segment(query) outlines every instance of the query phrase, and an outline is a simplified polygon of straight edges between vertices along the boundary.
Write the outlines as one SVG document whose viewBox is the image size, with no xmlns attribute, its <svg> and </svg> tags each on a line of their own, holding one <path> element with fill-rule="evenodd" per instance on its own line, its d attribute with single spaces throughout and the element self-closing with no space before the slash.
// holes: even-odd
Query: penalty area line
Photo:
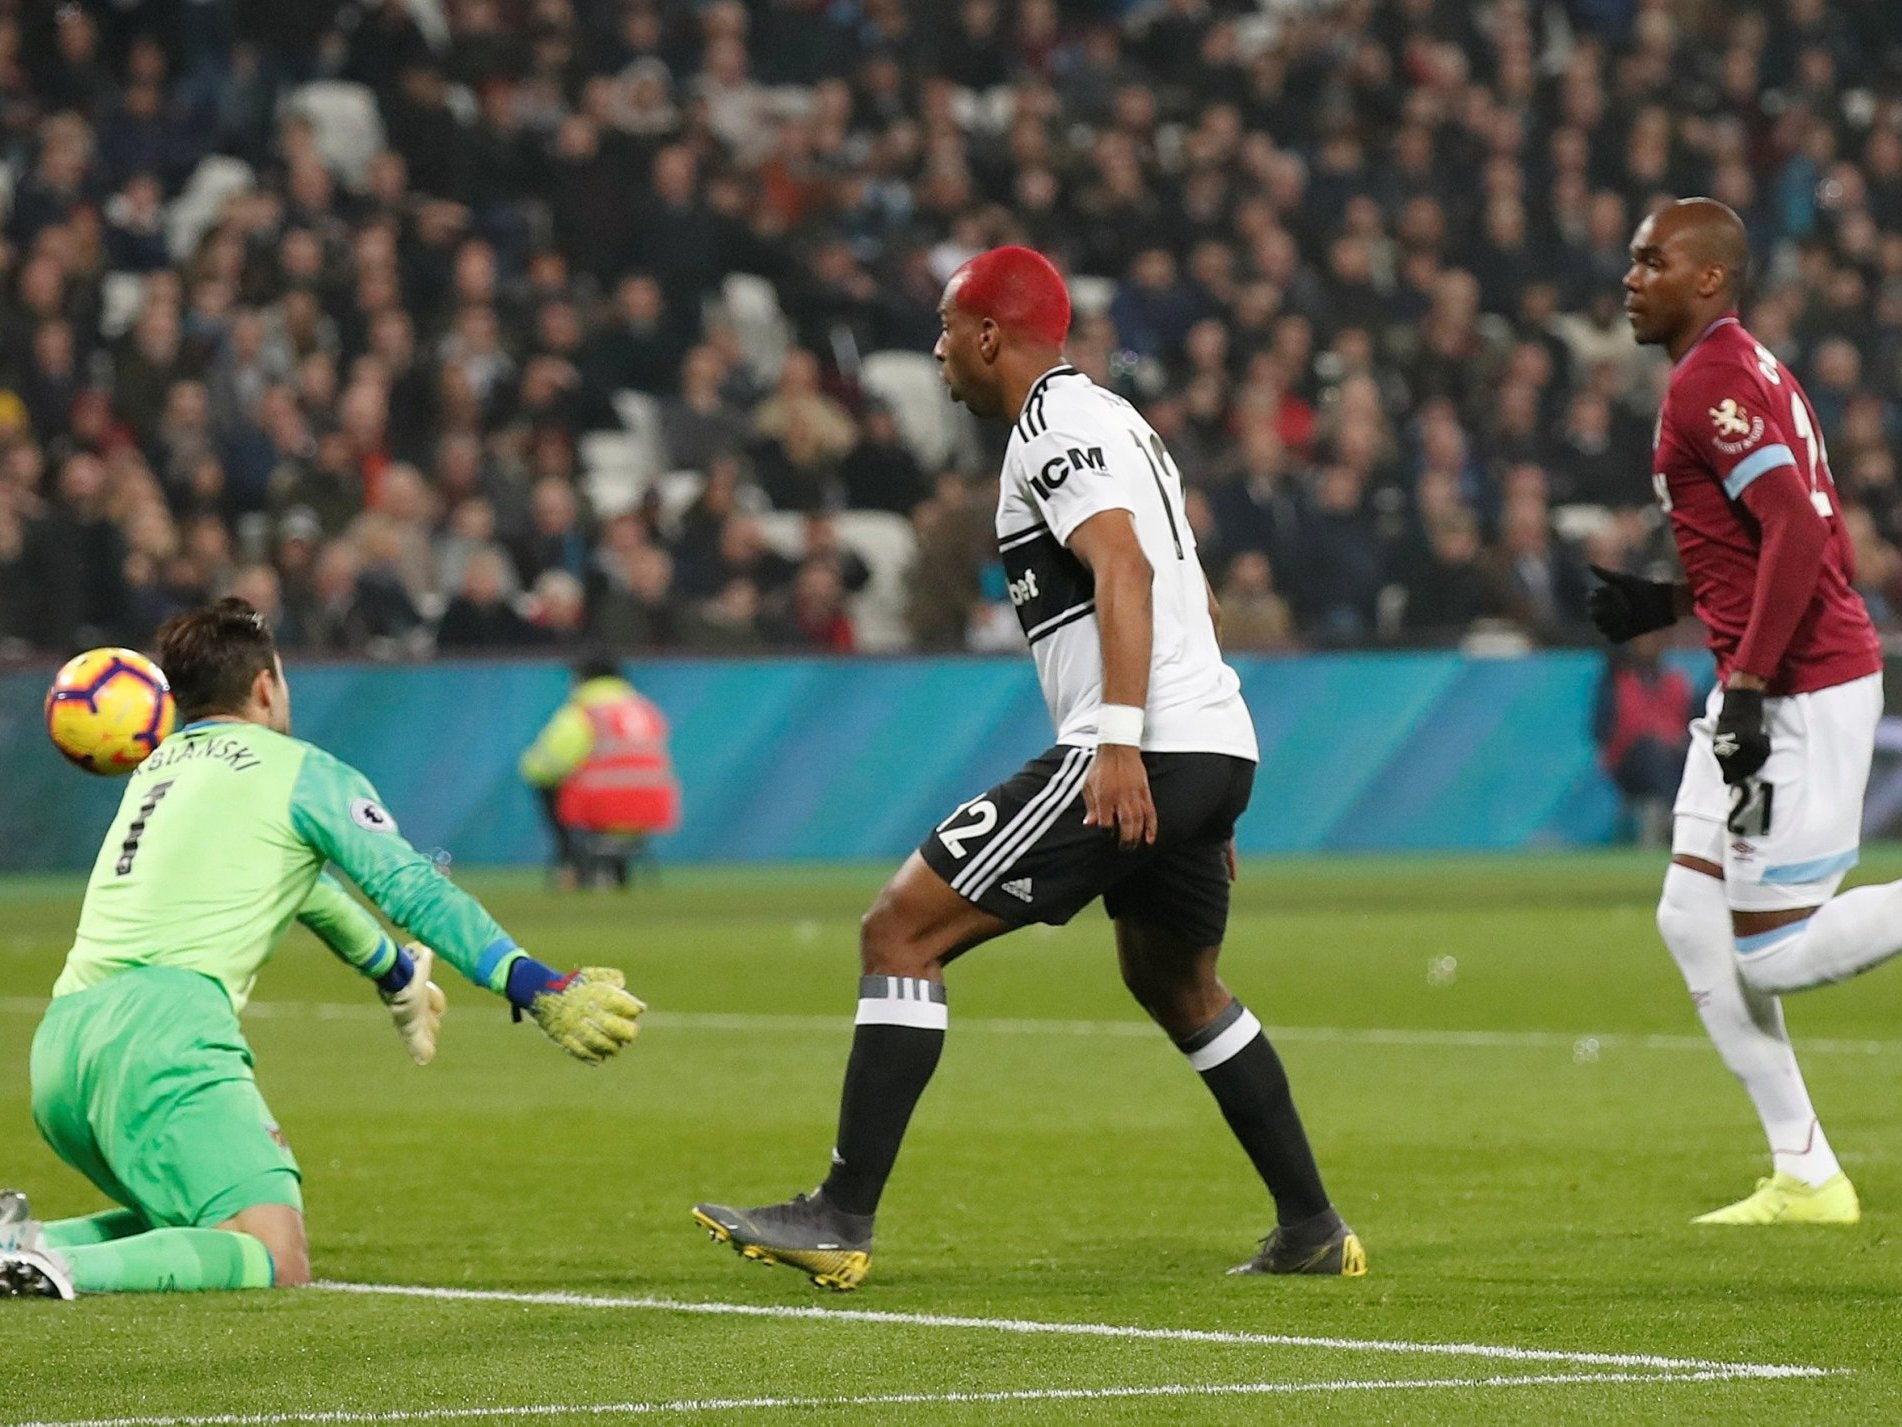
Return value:
<svg viewBox="0 0 1902 1427">
<path fill-rule="evenodd" d="M 1685 1373 L 1713 1373 L 1726 1378 L 1800 1378 L 1829 1376 L 1833 1370 L 1803 1365 L 1750 1363 L 1656 1355 L 1525 1348 L 1508 1345 L 1349 1338 L 1184 1328 L 1160 1328 L 1088 1322 L 1067 1322 L 875 1310 L 683 1300 L 654 1296 L 606 1296 L 557 1291 L 492 1290 L 319 1281 L 312 1288 L 334 1292 L 457 1301 L 532 1304 L 565 1307 L 660 1311 L 677 1313 L 987 1331 L 1026 1335 L 1049 1335 L 1251 1346 L 1313 1348 L 1340 1351 L 1456 1357 L 1513 1362 Z"/>
<path fill-rule="evenodd" d="M 841 1396 L 719 1398 L 601 1403 L 372 1410 L 335 1410 L 131 1416 L 22 1422 L 10 1427 L 272 1427 L 291 1423 L 364 1424 L 574 1416 L 630 1416 L 742 1410 L 806 1409 L 1098 1401 L 1123 1399 L 1198 1398 L 1502 1388 L 1733 1380 L 1735 1373 L 1712 1369 L 1680 1372 L 1599 1372 L 1445 1378 L 1356 1379 L 1228 1384 L 1172 1384 L 1094 1388 L 1060 1388 Z"/>
</svg>

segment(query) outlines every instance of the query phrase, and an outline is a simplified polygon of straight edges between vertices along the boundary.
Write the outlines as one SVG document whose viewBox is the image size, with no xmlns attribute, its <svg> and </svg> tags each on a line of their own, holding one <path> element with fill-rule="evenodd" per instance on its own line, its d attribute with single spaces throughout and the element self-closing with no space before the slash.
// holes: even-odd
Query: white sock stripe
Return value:
<svg viewBox="0 0 1902 1427">
<path fill-rule="evenodd" d="M 1244 1008 L 1239 1018 L 1206 1046 L 1186 1053 L 1191 1067 L 1199 1072 L 1205 1072 L 1231 1059 L 1255 1039 L 1261 1032 L 1261 1024 L 1253 1013 Z"/>
<path fill-rule="evenodd" d="M 943 1003 L 946 999 L 943 984 L 923 978 L 876 975 L 863 975 L 861 979 L 859 997 L 861 1001 L 914 1001 Z"/>
<path fill-rule="evenodd" d="M 855 1025 L 891 1025 L 941 1031 L 948 1029 L 948 1007 L 945 1003 L 926 999 L 910 1000 L 883 998 L 859 1000 L 855 1017 Z"/>
<path fill-rule="evenodd" d="M 1085 750 L 1071 749 L 1066 752 L 1063 762 L 1044 788 L 1038 791 L 978 854 L 969 865 L 960 871 L 952 880 L 953 889 L 968 896 L 970 887 L 980 878 L 1012 847 L 1025 826 L 1037 817 L 1048 800 L 1057 795 L 1065 779 Z"/>
<path fill-rule="evenodd" d="M 1186 1055 L 1198 1050 L 1215 1039 L 1237 1021 L 1247 1010 L 1246 1005 L 1232 998 L 1229 1005 L 1210 1022 L 1190 1035 L 1175 1042 L 1177 1049 Z"/>
<path fill-rule="evenodd" d="M 1014 866 L 1020 855 L 1050 828 L 1079 793 L 1094 757 L 1094 750 L 1073 750 L 1056 777 L 1013 821 L 1013 832 L 997 840 L 962 878 L 964 886 L 953 888 L 973 900 L 983 895 Z"/>
</svg>

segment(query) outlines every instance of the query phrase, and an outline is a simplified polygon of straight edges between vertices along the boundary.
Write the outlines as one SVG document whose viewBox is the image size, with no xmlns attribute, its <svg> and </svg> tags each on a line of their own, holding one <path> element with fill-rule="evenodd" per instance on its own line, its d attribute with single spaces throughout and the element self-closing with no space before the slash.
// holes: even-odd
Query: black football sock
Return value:
<svg viewBox="0 0 1902 1427">
<path fill-rule="evenodd" d="M 1329 1209 L 1329 1201 L 1292 1096 L 1285 1069 L 1254 1015 L 1233 999 L 1211 1023 L 1176 1043 L 1211 1090 L 1226 1120 L 1275 1200 L 1279 1224 L 1295 1225 Z"/>
<path fill-rule="evenodd" d="M 862 976 L 854 1037 L 844 1083 L 839 1125 L 831 1170 L 822 1188 L 826 1200 L 847 1213 L 872 1215 L 876 1210 L 914 1109 L 938 1064 L 949 1019 L 943 984 L 915 977 Z"/>
</svg>

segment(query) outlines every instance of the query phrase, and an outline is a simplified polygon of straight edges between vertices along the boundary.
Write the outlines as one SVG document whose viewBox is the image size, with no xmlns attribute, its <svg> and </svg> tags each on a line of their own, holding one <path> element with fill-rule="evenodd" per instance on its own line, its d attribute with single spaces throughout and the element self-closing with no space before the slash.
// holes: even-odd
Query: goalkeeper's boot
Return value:
<svg viewBox="0 0 1902 1427">
<path fill-rule="evenodd" d="M 15 1190 L 0 1191 L 0 1254 L 40 1248 L 42 1244 L 41 1223 L 33 1218 L 26 1193 Z"/>
<path fill-rule="evenodd" d="M 1332 1207 L 1297 1224 L 1277 1226 L 1261 1243 L 1260 1250 L 1249 1260 L 1229 1270 L 1230 1274 L 1292 1274 L 1359 1277 L 1367 1273 L 1367 1258 L 1360 1239 Z"/>
<path fill-rule="evenodd" d="M 740 1210 L 706 1202 L 695 1206 L 691 1215 L 716 1241 L 730 1243 L 742 1256 L 769 1264 L 782 1264 L 805 1271 L 817 1286 L 843 1291 L 856 1288 L 868 1271 L 873 1240 L 873 1216 L 847 1213 L 827 1203 L 818 1189 L 783 1203 Z"/>
<path fill-rule="evenodd" d="M 1759 1181 L 1755 1191 L 1742 1200 L 1692 1219 L 1693 1224 L 1754 1226 L 1780 1224 L 1849 1225 L 1859 1222 L 1861 1216 L 1858 1194 L 1844 1173 L 1840 1171 L 1820 1185 L 1812 1186 L 1795 1176 L 1780 1172 Z"/>
<path fill-rule="evenodd" d="M 45 1251 L 23 1250 L 0 1254 L 0 1298 L 41 1297 L 70 1300 L 76 1297 L 70 1274 L 58 1257 Z"/>
</svg>

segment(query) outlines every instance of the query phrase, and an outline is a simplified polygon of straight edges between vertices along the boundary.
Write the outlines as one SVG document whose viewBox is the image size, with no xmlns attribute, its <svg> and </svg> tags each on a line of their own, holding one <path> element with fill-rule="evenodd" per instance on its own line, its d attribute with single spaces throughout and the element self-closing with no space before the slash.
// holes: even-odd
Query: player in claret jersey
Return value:
<svg viewBox="0 0 1902 1427">
<path fill-rule="evenodd" d="M 1735 212 L 1711 199 L 1691 198 L 1664 207 L 1641 223 L 1632 241 L 1626 306 L 1639 342 L 1664 346 L 1676 363 L 1658 423 L 1653 480 L 1678 548 L 1686 582 L 1661 584 L 1602 569 L 1591 612 L 1601 632 L 1619 642 L 1692 613 L 1704 623 L 1720 676 L 1704 717 L 1695 721 L 1657 922 L 1709 1034 L 1754 1103 L 1773 1151 L 1773 1172 L 1749 1197 L 1697 1219 L 1707 1224 L 1854 1223 L 1861 1211 L 1813 1110 L 1784 1025 L 1778 994 L 1849 978 L 1902 950 L 1902 883 L 1834 892 L 1858 859 L 1862 803 L 1882 701 L 1879 642 L 1853 582 L 1852 558 L 1815 413 L 1793 374 L 1742 326 L 1736 312 L 1749 261 L 1745 231 Z"/>
</svg>

